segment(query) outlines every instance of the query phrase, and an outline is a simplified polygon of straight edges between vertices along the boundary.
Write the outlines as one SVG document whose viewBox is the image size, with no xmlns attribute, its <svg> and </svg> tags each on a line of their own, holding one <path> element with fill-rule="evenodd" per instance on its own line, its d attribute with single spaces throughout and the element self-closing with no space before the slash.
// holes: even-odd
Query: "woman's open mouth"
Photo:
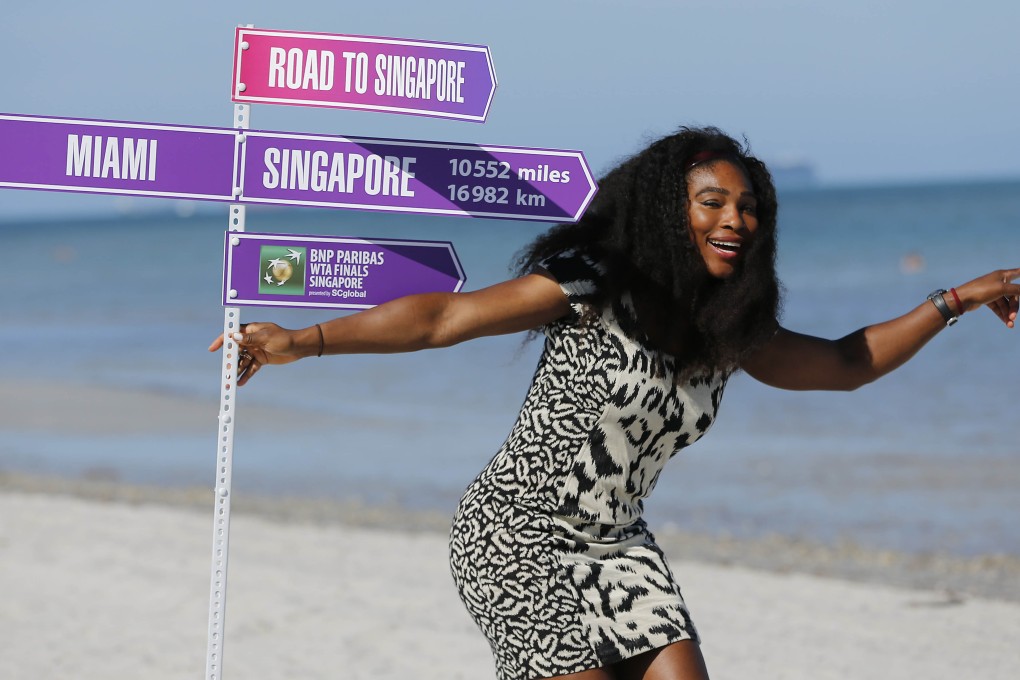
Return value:
<svg viewBox="0 0 1020 680">
<path fill-rule="evenodd" d="M 719 256 L 728 259 L 737 257 L 740 253 L 742 246 L 742 241 L 736 240 L 729 240 L 715 239 L 709 238 L 707 242 Z"/>
</svg>

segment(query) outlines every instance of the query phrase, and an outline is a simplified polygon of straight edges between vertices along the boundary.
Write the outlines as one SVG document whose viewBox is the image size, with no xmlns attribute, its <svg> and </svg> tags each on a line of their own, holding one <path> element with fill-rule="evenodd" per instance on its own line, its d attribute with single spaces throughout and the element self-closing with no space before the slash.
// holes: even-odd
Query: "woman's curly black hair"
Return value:
<svg viewBox="0 0 1020 680">
<path fill-rule="evenodd" d="M 775 273 L 777 201 L 773 180 L 765 164 L 750 154 L 749 148 L 714 127 L 683 127 L 674 134 L 661 138 L 613 169 L 600 180 L 598 193 L 579 223 L 557 225 L 523 249 L 516 260 L 518 274 L 528 273 L 559 252 L 575 251 L 601 263 L 606 275 L 595 293 L 587 300 L 594 310 L 619 303 L 628 292 L 636 310 L 637 327 L 623 329 L 666 351 L 676 348 L 676 359 L 686 372 L 707 369 L 735 370 L 748 353 L 763 345 L 777 329 L 782 289 Z M 744 169 L 757 199 L 758 228 L 739 261 L 737 272 L 724 280 L 711 276 L 689 234 L 687 173 L 691 166 L 708 157 L 698 168 L 725 159 Z"/>
</svg>

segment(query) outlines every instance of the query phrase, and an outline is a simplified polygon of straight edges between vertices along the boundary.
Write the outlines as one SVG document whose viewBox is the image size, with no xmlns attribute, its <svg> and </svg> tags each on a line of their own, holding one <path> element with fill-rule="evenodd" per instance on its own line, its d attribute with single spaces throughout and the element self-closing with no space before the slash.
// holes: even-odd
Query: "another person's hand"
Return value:
<svg viewBox="0 0 1020 680">
<path fill-rule="evenodd" d="M 232 338 L 239 346 L 237 373 L 239 386 L 246 383 L 262 365 L 290 363 L 302 357 L 295 342 L 295 332 L 281 327 L 274 323 L 261 322 L 257 323 L 242 324 L 239 332 L 234 333 Z M 221 333 L 209 347 L 209 351 L 218 351 L 223 345 L 224 337 Z"/>
<path fill-rule="evenodd" d="M 1020 300 L 1020 284 L 1014 283 L 1020 276 L 1020 268 L 995 271 L 959 286 L 956 291 L 963 306 L 963 312 L 970 311 L 984 305 L 988 306 L 1009 328 L 1013 328 L 1016 322 Z M 958 308 L 945 296 L 952 309 Z"/>
</svg>

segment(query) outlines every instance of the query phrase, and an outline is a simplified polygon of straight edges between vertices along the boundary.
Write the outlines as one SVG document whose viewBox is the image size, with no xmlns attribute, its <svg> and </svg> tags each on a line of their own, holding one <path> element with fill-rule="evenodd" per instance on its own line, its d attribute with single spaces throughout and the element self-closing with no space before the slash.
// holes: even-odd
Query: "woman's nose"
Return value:
<svg viewBox="0 0 1020 680">
<path fill-rule="evenodd" d="M 724 222 L 724 226 L 729 226 L 735 230 L 745 228 L 744 214 L 735 204 L 727 207 L 723 214 Z"/>
</svg>

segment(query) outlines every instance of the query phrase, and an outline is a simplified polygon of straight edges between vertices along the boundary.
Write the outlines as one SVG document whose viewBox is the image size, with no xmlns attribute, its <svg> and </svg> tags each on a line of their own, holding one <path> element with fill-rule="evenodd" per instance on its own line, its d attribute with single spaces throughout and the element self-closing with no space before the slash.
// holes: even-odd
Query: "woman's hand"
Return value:
<svg viewBox="0 0 1020 680">
<path fill-rule="evenodd" d="M 285 329 L 273 323 L 260 323 L 241 324 L 240 332 L 234 333 L 232 339 L 239 345 L 238 362 L 238 386 L 244 385 L 264 364 L 287 364 L 305 356 L 297 337 L 298 332 Z M 221 333 L 210 346 L 208 351 L 217 351 L 223 346 L 224 337 Z"/>
<path fill-rule="evenodd" d="M 1013 328 L 1016 322 L 1020 300 L 1020 285 L 1014 283 L 1020 276 L 1020 269 L 995 271 L 959 286 L 956 290 L 964 309 L 958 310 L 949 296 L 944 296 L 952 309 L 962 312 L 970 311 L 984 305 L 988 306 L 1009 328 Z"/>
</svg>

